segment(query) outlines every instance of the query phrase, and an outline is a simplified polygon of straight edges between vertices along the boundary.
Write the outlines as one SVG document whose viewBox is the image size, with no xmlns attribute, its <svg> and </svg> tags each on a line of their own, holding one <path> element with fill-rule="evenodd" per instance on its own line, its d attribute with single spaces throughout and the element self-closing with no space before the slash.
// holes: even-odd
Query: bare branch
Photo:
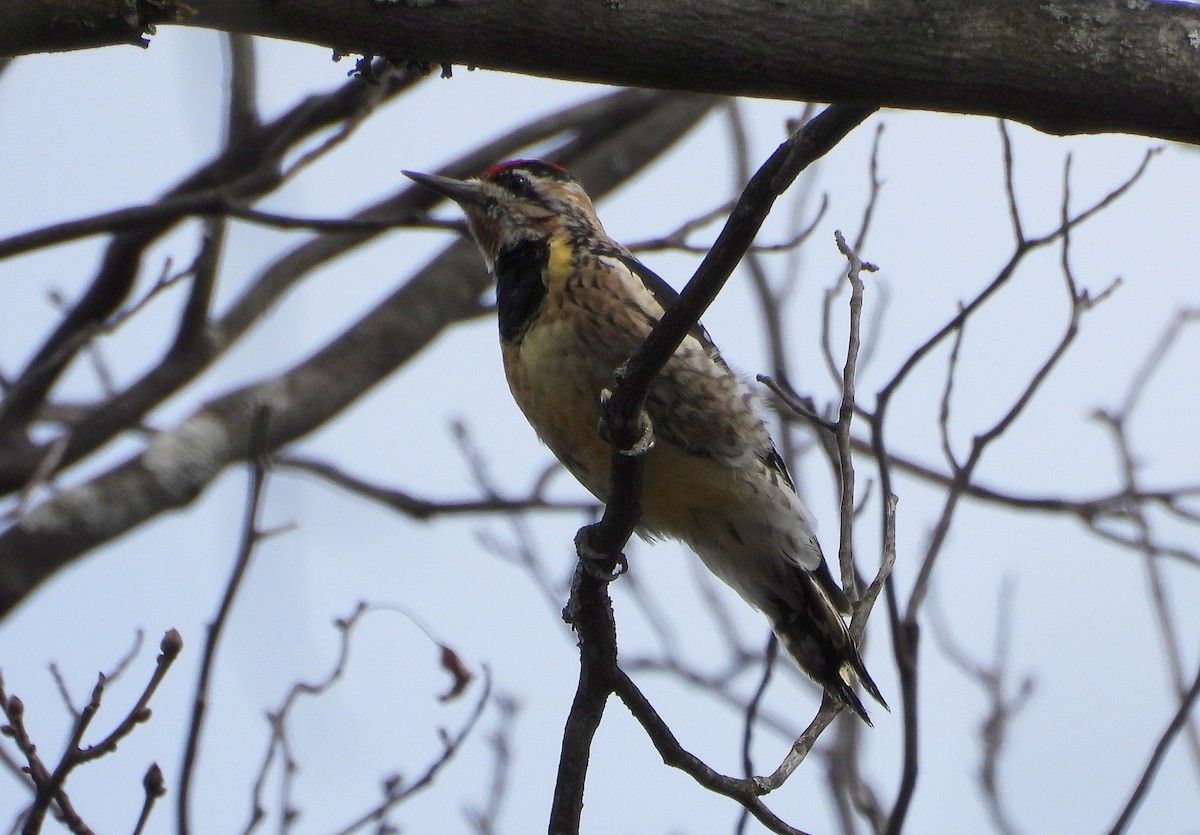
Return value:
<svg viewBox="0 0 1200 835">
<path fill-rule="evenodd" d="M 947 490 L 944 505 L 902 614 L 894 584 L 888 583 L 889 615 L 892 627 L 894 653 L 900 674 L 904 707 L 905 751 L 900 786 L 888 823 L 887 835 L 899 835 L 915 789 L 917 772 L 917 675 L 916 660 L 918 633 L 917 616 L 929 590 L 933 568 L 945 542 L 954 513 L 985 451 L 1020 415 L 1073 342 L 1083 315 L 1109 294 L 1108 289 L 1093 297 L 1085 290 L 1079 290 L 1069 271 L 1069 257 L 1063 254 L 1064 276 L 1071 311 L 1062 337 L 1007 410 L 991 427 L 975 436 L 965 461 L 954 466 L 953 479 Z M 1062 238 L 1067 248 L 1071 230 L 1125 193 L 1143 174 L 1154 152 L 1148 153 L 1134 173 L 1093 206 L 1073 216 L 1069 209 L 1069 169 L 1064 174 L 1063 200 L 1060 224 L 1042 237 L 1018 239 L 1009 260 L 990 283 L 968 303 L 960 305 L 959 313 L 908 357 L 878 395 L 876 411 L 871 415 L 872 444 L 881 475 L 881 487 L 886 495 L 891 492 L 891 472 L 883 465 L 888 458 L 883 437 L 884 422 L 891 398 L 910 373 L 943 339 L 960 331 L 973 313 L 1011 279 L 1028 253 Z M 1019 215 L 1014 214 L 1014 229 L 1020 227 Z M 1011 161 L 1006 155 L 1006 170 L 1011 170 Z M 1015 196 L 1009 206 L 1015 208 Z"/>
<path fill-rule="evenodd" d="M 1074 216 L 1065 224 L 1060 224 L 1053 230 L 1040 237 L 1028 238 L 1017 244 L 1009 260 L 998 272 L 994 279 L 968 303 L 961 306 L 960 311 L 930 338 L 909 355 L 878 396 L 885 407 L 893 392 L 904 382 L 908 375 L 925 356 L 949 336 L 962 326 L 963 322 L 1010 280 L 1021 263 L 1030 252 L 1056 241 L 1066 232 L 1093 216 L 1126 193 L 1144 175 L 1150 161 L 1158 151 L 1152 149 L 1146 154 L 1138 168 L 1117 187 L 1086 210 Z"/>
<path fill-rule="evenodd" d="M 1020 247 L 1027 240 L 1023 227 L 1014 184 L 1014 164 L 1011 139 L 1007 123 L 1000 118 L 997 122 L 1002 144 L 1002 156 L 1004 176 L 1004 188 L 1015 244 Z"/>
<path fill-rule="evenodd" d="M 1125 831 L 1145 796 L 1148 792 L 1154 777 L 1173 740 L 1188 721 L 1189 714 L 1200 697 L 1200 670 L 1182 698 L 1174 715 L 1158 741 L 1137 785 L 1114 825 L 1109 831 L 1109 835 L 1119 835 Z"/>
<path fill-rule="evenodd" d="M 154 26 L 182 24 L 338 47 L 358 54 L 394 55 L 444 68 L 454 64 L 558 78 L 661 89 L 696 90 L 800 101 L 870 101 L 889 106 L 1015 118 L 1049 133 L 1134 132 L 1196 142 L 1200 128 L 1196 107 L 1195 48 L 1187 33 L 1200 30 L 1200 13 L 1186 3 L 1158 2 L 1131 7 L 1122 0 L 1060 0 L 1049 7 L 1033 0 L 963 5 L 953 0 L 929 0 L 917 6 L 882 10 L 850 4 L 828 7 L 754 0 L 716 3 L 693 0 L 653 0 L 619 7 L 567 6 L 548 0 L 455 4 L 432 13 L 424 4 L 399 3 L 345 7 L 333 0 L 312 3 L 305 14 L 278 15 L 269 7 L 211 0 L 167 0 L 137 7 L 134 15 L 110 4 L 72 4 L 72 16 L 58 15 L 37 0 L 8 0 L 0 17 L 0 56 L 142 41 Z"/>
<path fill-rule="evenodd" d="M 624 662 L 621 666 L 628 673 L 653 673 L 672 677 L 712 697 L 735 713 L 744 716 L 749 704 L 744 694 L 735 689 L 733 679 L 747 670 L 753 665 L 760 664 L 762 659 L 757 656 L 736 662 L 723 671 L 713 674 L 707 674 L 672 657 L 637 657 Z M 769 709 L 761 704 L 756 716 L 756 724 L 790 743 L 798 737 L 802 729 L 794 724 L 793 717 Z M 785 664 L 780 671 L 787 669 Z"/>
<path fill-rule="evenodd" d="M 0 707 L 10 721 L 3 733 L 12 737 L 28 763 L 28 773 L 35 789 L 33 801 L 26 813 L 21 831 L 25 835 L 34 835 L 39 832 L 50 805 L 55 804 L 70 830 L 77 835 L 91 832 L 73 807 L 64 790 L 65 781 L 75 768 L 112 752 L 137 726 L 150 718 L 149 703 L 183 646 L 179 633 L 173 629 L 164 634 L 154 671 L 134 705 L 109 734 L 98 743 L 83 748 L 82 739 L 100 706 L 107 681 L 101 673 L 88 702 L 81 710 L 73 712 L 74 720 L 64 752 L 54 770 L 50 771 L 37 752 L 37 747 L 30 738 L 24 724 L 24 706 L 19 698 L 6 695 L 0 678 Z"/>
<path fill-rule="evenodd" d="M 543 498 L 536 489 L 524 498 L 506 498 L 496 495 L 474 500 L 434 500 L 419 498 L 403 491 L 366 482 L 327 462 L 297 455 L 283 455 L 274 462 L 277 466 L 316 475 L 326 481 L 349 492 L 369 499 L 410 517 L 423 521 L 442 516 L 469 515 L 488 513 L 506 514 L 537 510 L 594 513 L 600 506 L 594 501 L 554 501 Z"/>
<path fill-rule="evenodd" d="M 857 575 L 854 562 L 853 531 L 855 516 L 855 480 L 850 441 L 851 424 L 856 410 L 855 385 L 859 347 L 861 343 L 860 328 L 864 289 L 860 273 L 865 270 L 872 272 L 878 269 L 875 265 L 862 261 L 853 249 L 848 246 L 840 231 L 835 231 L 835 237 L 839 250 L 848 262 L 846 277 L 851 287 L 849 307 L 849 326 L 846 357 L 841 383 L 842 393 L 836 432 L 840 481 L 839 517 L 840 521 L 839 558 L 843 590 L 853 599 L 858 598 Z"/>
<path fill-rule="evenodd" d="M 24 723 L 25 707 L 21 699 L 14 695 L 10 697 L 5 690 L 2 677 L 0 677 L 0 708 L 9 722 L 1 730 L 5 736 L 11 737 L 28 764 L 24 770 L 32 782 L 35 792 L 34 802 L 14 821 L 14 832 L 19 825 L 22 835 L 36 835 L 40 830 L 48 806 L 52 801 L 57 804 L 64 821 L 70 830 L 77 835 L 90 835 L 91 831 L 73 807 L 63 788 L 61 779 L 56 779 L 39 755 Z"/>
<path fill-rule="evenodd" d="M 839 251 L 851 261 L 851 269 L 858 262 L 857 255 L 849 256 L 846 252 L 857 253 L 864 247 L 881 192 L 883 183 L 878 174 L 879 164 L 878 159 L 885 125 L 881 122 L 876 126 L 869 163 L 869 192 L 853 245 L 847 245 L 843 238 L 839 243 Z M 843 285 L 840 273 L 824 295 L 822 309 L 821 350 L 830 378 L 841 387 L 844 383 L 844 371 L 839 372 L 834 356 L 832 318 L 833 304 Z M 856 323 L 853 339 L 857 344 L 862 341 L 860 324 Z M 866 263 L 859 269 L 873 272 L 879 270 L 875 265 Z M 849 282 L 852 294 L 851 301 L 852 311 L 856 304 L 853 297 L 855 288 L 853 282 Z M 857 305 L 860 312 L 851 314 L 861 320 L 861 298 Z M 856 363 L 859 348 L 855 345 Z M 864 355 L 870 351 L 863 351 Z"/>
<path fill-rule="evenodd" d="M 385 797 L 373 808 L 342 828 L 336 831 L 336 835 L 350 835 L 373 822 L 382 821 L 391 810 L 412 796 L 429 787 L 439 773 L 455 756 L 476 725 L 490 699 L 492 685 L 490 672 L 485 664 L 482 669 L 483 673 L 483 686 L 474 708 L 463 725 L 456 734 L 443 736 L 443 750 L 412 783 L 404 783 L 397 777 L 385 781 Z"/>
<path fill-rule="evenodd" d="M 885 497 L 883 504 L 883 552 L 880 566 L 874 578 L 855 605 L 850 628 L 851 634 L 857 644 L 862 645 L 866 625 L 877 599 L 891 578 L 891 573 L 896 561 L 896 513 L 898 498 L 895 494 L 890 494 Z"/>
<path fill-rule="evenodd" d="M 507 793 L 512 766 L 512 737 L 516 718 L 520 705 L 516 698 L 498 693 L 494 700 L 500 712 L 495 729 L 489 739 L 492 750 L 493 762 L 492 779 L 484 808 L 467 810 L 467 818 L 478 835 L 499 835 L 498 820 L 503 802 Z"/>
<path fill-rule="evenodd" d="M 105 321 L 132 291 L 144 251 L 162 235 L 171 229 L 184 215 L 173 215 L 143 225 L 115 237 L 108 247 L 103 262 L 87 290 L 34 355 L 0 404 L 0 442 L 18 449 L 28 444 L 20 435 L 45 400 L 47 394 L 98 325 Z M 285 176 L 279 171 L 286 152 L 294 144 L 324 125 L 354 121 L 387 97 L 411 85 L 415 79 L 396 74 L 384 85 L 370 85 L 353 81 L 342 95 L 307 101 L 303 119 L 280 120 L 263 129 L 247 150 L 242 147 L 226 148 L 224 153 L 163 195 L 165 200 L 219 190 L 242 198 L 262 195 L 281 185 Z"/>
<path fill-rule="evenodd" d="M 1011 723 L 1033 694 L 1034 682 L 1031 676 L 1023 676 L 1015 692 L 1009 692 L 1011 630 L 1013 618 L 1013 583 L 1006 580 L 1001 587 L 993 658 L 990 662 L 977 662 L 956 642 L 937 605 L 929 606 L 931 627 L 936 641 L 953 664 L 985 691 L 989 705 L 989 714 L 980 726 L 981 752 L 978 779 L 988 812 L 997 831 L 1005 835 L 1016 835 L 1018 831 L 1003 800 L 999 783 L 1001 761 Z"/>
<path fill-rule="evenodd" d="M 133 835 L 140 835 L 144 830 L 155 802 L 166 793 L 165 783 L 162 772 L 157 763 L 152 763 L 148 769 L 143 779 L 144 801 L 137 823 L 133 831 Z"/>
<path fill-rule="evenodd" d="M 808 756 L 820 735 L 842 711 L 844 707 L 840 702 L 829 698 L 826 693 L 823 698 L 818 712 L 807 728 L 801 733 L 792 746 L 788 754 L 778 768 L 770 776 L 753 778 L 762 793 L 768 793 L 780 787 Z"/>
<path fill-rule="evenodd" d="M 744 714 L 741 752 L 742 756 L 743 776 L 753 777 L 755 771 L 751 754 L 754 730 L 763 699 L 771 680 L 778 653 L 779 640 L 772 631 L 768 638 L 762 665 L 762 674 L 753 694 L 747 704 Z M 749 820 L 750 810 L 744 806 L 734 831 L 736 835 L 743 835 Z"/>
<path fill-rule="evenodd" d="M 220 638 L 256 546 L 264 538 L 258 524 L 267 472 L 267 439 L 271 410 L 265 406 L 259 406 L 254 419 L 250 450 L 250 479 L 238 551 L 221 600 L 214 618 L 209 624 L 201 662 L 200 673 L 195 689 L 177 793 L 177 828 L 181 835 L 190 833 L 190 792 L 208 700 L 209 686 Z"/>
<path fill-rule="evenodd" d="M 756 778 L 738 779 L 719 774 L 682 747 L 665 723 L 628 676 L 618 670 L 613 690 L 642 726 L 667 765 L 683 770 L 706 789 L 736 800 L 770 831 L 790 835 L 803 835 L 802 831 L 790 826 L 770 812 L 758 797 L 765 790 Z"/>
<path fill-rule="evenodd" d="M 354 630 L 369 613 L 390 612 L 399 614 L 414 624 L 439 650 L 443 667 L 452 677 L 451 689 L 439 701 L 457 698 L 472 677 L 454 651 L 435 637 L 431 631 L 408 611 L 394 606 L 374 605 L 359 602 L 348 616 L 338 618 L 333 622 L 339 633 L 339 645 L 333 666 L 329 673 L 314 681 L 295 681 L 278 706 L 267 714 L 271 733 L 251 792 L 251 811 L 242 833 L 248 835 L 264 821 L 266 812 L 263 796 L 272 765 L 278 758 L 281 762 L 280 827 L 282 831 L 299 815 L 291 800 L 292 786 L 299 767 L 292 756 L 287 729 L 291 712 L 302 697 L 316 697 L 326 693 L 342 680 L 349 665 Z M 397 782 L 389 791 L 389 798 L 403 789 Z M 444 752 L 439 761 L 453 754 Z M 368 815 L 381 813 L 378 807 Z M 404 799 L 397 798 L 392 805 Z M 488 698 L 485 691 L 483 702 Z"/>
</svg>

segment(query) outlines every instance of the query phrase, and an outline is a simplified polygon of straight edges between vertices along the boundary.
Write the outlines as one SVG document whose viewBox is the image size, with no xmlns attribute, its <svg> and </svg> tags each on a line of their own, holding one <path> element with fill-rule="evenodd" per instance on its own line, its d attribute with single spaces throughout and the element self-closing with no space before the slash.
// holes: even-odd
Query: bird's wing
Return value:
<svg viewBox="0 0 1200 835">
<path fill-rule="evenodd" d="M 595 255 L 614 258 L 620 262 L 635 275 L 650 292 L 664 311 L 670 307 L 680 295 L 668 282 L 625 249 L 616 247 L 602 246 L 592 250 Z M 694 337 L 711 353 L 717 362 L 724 363 L 710 335 L 699 321 L 688 332 Z"/>
<path fill-rule="evenodd" d="M 625 266 L 650 292 L 663 310 L 668 308 L 679 298 L 679 293 L 663 278 L 622 247 L 603 245 L 593 249 L 594 254 L 615 259 Z M 761 461 L 770 469 L 779 475 L 793 492 L 795 488 L 785 463 L 769 437 L 765 436 L 757 454 Z M 697 322 L 688 333 L 697 340 L 709 356 L 724 372 L 733 375 L 710 335 L 701 323 Z M 676 440 L 686 442 L 685 437 Z"/>
</svg>

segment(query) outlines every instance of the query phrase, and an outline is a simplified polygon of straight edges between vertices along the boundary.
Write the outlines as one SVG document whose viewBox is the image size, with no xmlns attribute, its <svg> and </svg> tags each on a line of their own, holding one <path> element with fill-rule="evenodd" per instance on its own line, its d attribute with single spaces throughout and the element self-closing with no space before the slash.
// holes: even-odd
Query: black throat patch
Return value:
<svg viewBox="0 0 1200 835">
<path fill-rule="evenodd" d="M 547 292 L 544 272 L 549 260 L 550 250 L 548 241 L 543 238 L 522 240 L 504 247 L 497 254 L 494 266 L 496 284 L 499 330 L 501 339 L 506 342 L 519 342 L 543 303 Z"/>
</svg>

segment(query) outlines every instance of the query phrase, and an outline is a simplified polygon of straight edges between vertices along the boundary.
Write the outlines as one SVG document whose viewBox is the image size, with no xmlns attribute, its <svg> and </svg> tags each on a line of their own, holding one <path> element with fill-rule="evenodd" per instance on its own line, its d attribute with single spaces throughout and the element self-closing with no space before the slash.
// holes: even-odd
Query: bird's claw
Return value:
<svg viewBox="0 0 1200 835">
<path fill-rule="evenodd" d="M 611 570 L 602 562 L 611 558 L 605 556 L 597 560 L 587 559 L 583 561 L 584 570 L 595 579 L 608 583 L 614 581 L 624 574 L 628 572 L 629 568 L 628 560 L 624 554 L 618 554 L 615 559 L 615 564 Z"/>
<path fill-rule="evenodd" d="M 590 525 L 579 530 L 575 538 L 575 544 L 580 563 L 583 568 L 592 578 L 610 583 L 629 571 L 629 565 L 627 557 L 621 552 L 614 555 L 598 552 L 590 545 Z"/>
<path fill-rule="evenodd" d="M 647 412 L 643 409 L 638 412 L 638 428 L 639 437 L 630 447 L 619 449 L 620 454 L 628 456 L 641 456 L 650 451 L 655 445 L 653 424 Z M 607 412 L 603 408 L 612 397 L 612 391 L 608 389 L 603 389 L 600 395 L 602 410 L 602 415 L 598 431 L 601 437 L 609 443 L 613 443 L 612 433 L 607 420 Z"/>
<path fill-rule="evenodd" d="M 639 412 L 638 421 L 639 438 L 629 450 L 621 450 L 622 455 L 635 456 L 643 455 L 651 450 L 655 444 L 653 425 L 647 412 L 643 410 Z"/>
</svg>

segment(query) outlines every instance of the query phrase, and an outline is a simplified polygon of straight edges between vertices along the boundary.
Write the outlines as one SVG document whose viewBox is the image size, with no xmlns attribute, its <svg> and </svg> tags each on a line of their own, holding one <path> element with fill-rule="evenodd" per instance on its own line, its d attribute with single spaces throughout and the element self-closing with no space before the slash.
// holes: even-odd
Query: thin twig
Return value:
<svg viewBox="0 0 1200 835">
<path fill-rule="evenodd" d="M 896 514 L 898 498 L 895 494 L 888 494 L 883 501 L 883 546 L 881 563 L 875 577 L 855 604 L 849 632 L 858 646 L 862 644 L 866 625 L 877 599 L 888 583 L 897 558 L 896 545 Z"/>
<path fill-rule="evenodd" d="M 573 501 L 557 501 L 545 499 L 536 488 L 523 498 L 506 498 L 492 493 L 483 499 L 443 500 L 424 499 L 403 491 L 374 484 L 361 479 L 330 463 L 299 455 L 282 455 L 274 463 L 279 467 L 305 472 L 316 476 L 351 493 L 371 500 L 403 514 L 422 521 L 444 516 L 469 515 L 488 513 L 510 514 L 533 510 L 544 510 L 588 513 L 597 511 L 601 505 L 591 500 Z"/>
<path fill-rule="evenodd" d="M 512 743 L 514 726 L 520 704 L 514 697 L 499 693 L 494 700 L 500 712 L 495 729 L 489 739 L 493 759 L 492 777 L 486 802 L 482 808 L 468 810 L 467 818 L 478 835 L 499 835 L 498 821 L 503 802 L 507 794 L 512 768 Z"/>
<path fill-rule="evenodd" d="M 376 612 L 393 612 L 401 615 L 413 624 L 438 648 L 442 666 L 452 678 L 451 687 L 438 700 L 443 702 L 458 697 L 471 679 L 471 674 L 452 649 L 442 642 L 412 613 L 400 607 L 368 604 L 359 601 L 349 615 L 335 619 L 334 624 L 338 631 L 339 645 L 332 668 L 329 673 L 314 681 L 297 681 L 292 684 L 278 706 L 267 713 L 270 734 L 251 793 L 251 810 L 241 835 L 248 835 L 263 822 L 267 814 L 263 797 L 273 764 L 278 758 L 281 762 L 279 785 L 280 830 L 284 831 L 300 814 L 292 802 L 292 789 L 299 767 L 292 756 L 287 727 L 290 715 L 302 697 L 317 697 L 329 692 L 344 676 L 349 665 L 354 631 L 366 615 Z"/>
<path fill-rule="evenodd" d="M 842 711 L 844 707 L 842 703 L 824 694 L 818 712 L 809 725 L 797 738 L 785 758 L 773 773 L 765 777 L 757 777 L 753 778 L 760 791 L 766 793 L 776 790 L 789 778 L 806 758 L 822 733 Z"/>
<path fill-rule="evenodd" d="M 1108 835 L 1120 835 L 1126 830 L 1142 801 L 1145 797 L 1162 762 L 1171 744 L 1182 728 L 1187 724 L 1189 715 L 1200 696 L 1200 669 L 1190 687 L 1184 694 L 1170 722 L 1158 741 L 1137 785 L 1118 817 L 1117 821 L 1109 831 Z"/>
<path fill-rule="evenodd" d="M 73 711 L 74 720 L 64 752 L 52 773 L 40 756 L 24 725 L 24 706 L 16 696 L 7 697 L 0 678 L 0 705 L 9 721 L 10 735 L 28 762 L 28 773 L 35 789 L 33 801 L 26 813 L 22 827 L 22 835 L 32 835 L 39 832 L 50 804 L 56 805 L 69 829 L 77 835 L 91 832 L 70 803 L 63 787 L 68 776 L 77 767 L 114 751 L 119 742 L 150 717 L 149 703 L 182 648 L 182 637 L 172 628 L 163 637 L 153 673 L 133 706 L 111 732 L 98 743 L 83 748 L 82 739 L 100 706 L 107 680 L 101 673 L 88 702 L 81 710 Z"/>
<path fill-rule="evenodd" d="M 1012 151 L 1012 144 L 1007 122 L 999 118 L 996 123 L 1000 134 L 1002 150 L 1002 161 L 1004 176 L 1004 191 L 1015 245 L 1020 246 L 1027 240 L 1023 227 L 1015 190 L 1014 179 L 1015 166 Z"/>
<path fill-rule="evenodd" d="M 1034 690 L 1034 682 L 1031 676 L 1023 676 L 1015 692 L 1010 693 L 1007 683 L 1010 671 L 1011 630 L 1013 619 L 1013 583 L 1007 579 L 1001 586 L 993 654 L 990 662 L 976 661 L 956 642 L 934 598 L 928 608 L 931 627 L 936 641 L 953 664 L 985 691 L 989 705 L 989 714 L 980 725 L 981 752 L 978 773 L 979 787 L 994 828 L 1003 835 L 1016 835 L 1018 831 L 1003 801 L 1000 785 L 1000 765 L 1012 721 L 1028 701 Z"/>
<path fill-rule="evenodd" d="M 753 734 L 762 702 L 771 680 L 778 653 L 778 639 L 774 632 L 770 632 L 765 650 L 760 681 L 746 707 L 744 716 L 741 751 L 742 757 L 743 773 L 744 777 L 754 777 L 752 753 Z M 734 831 L 736 835 L 743 835 L 749 820 L 750 810 L 744 807 Z"/>
<path fill-rule="evenodd" d="M 869 192 L 853 245 L 839 244 L 839 252 L 844 248 L 855 254 L 863 250 L 884 184 L 879 175 L 879 156 L 885 125 L 881 122 L 876 125 L 868 167 L 869 177 Z M 843 373 L 838 367 L 833 351 L 833 331 L 831 319 L 836 298 L 843 286 L 841 272 L 824 294 L 822 308 L 822 321 L 820 346 L 827 371 L 835 384 L 841 386 Z M 873 340 L 861 351 L 864 363 L 873 351 L 877 340 Z M 879 329 L 876 321 L 871 331 L 877 333 Z M 877 271 L 872 264 L 868 271 Z"/>
<path fill-rule="evenodd" d="M 389 812 L 407 799 L 430 786 L 440 771 L 454 758 L 482 715 L 491 695 L 492 681 L 489 669 L 485 664 L 482 668 L 483 687 L 472 712 L 456 734 L 443 736 L 443 750 L 413 782 L 404 783 L 397 778 L 386 781 L 384 798 L 376 806 L 337 831 L 334 835 L 350 835 L 373 822 L 382 821 Z"/>
<path fill-rule="evenodd" d="M 157 763 L 152 763 L 148 769 L 143 779 L 144 802 L 137 823 L 133 831 L 133 835 L 140 835 L 144 830 L 155 802 L 166 793 L 166 788 L 162 772 Z"/>
<path fill-rule="evenodd" d="M 733 711 L 744 716 L 748 706 L 745 696 L 733 686 L 733 678 L 745 672 L 752 664 L 761 663 L 761 658 L 748 658 L 744 660 L 735 660 L 723 673 L 707 674 L 670 657 L 636 657 L 622 663 L 622 669 L 630 674 L 645 672 L 669 676 L 697 690 L 708 694 Z M 756 716 L 756 724 L 789 743 L 795 740 L 802 730 L 794 724 L 793 717 L 779 712 L 773 712 L 761 705 Z M 781 669 L 789 669 L 786 664 Z"/>
<path fill-rule="evenodd" d="M 177 793 L 177 829 L 181 835 L 190 833 L 190 793 L 208 701 L 209 688 L 221 634 L 226 624 L 255 548 L 262 538 L 258 524 L 267 472 L 266 450 L 270 415 L 269 407 L 262 405 L 254 417 L 251 439 L 249 485 L 238 551 L 226 587 L 214 618 L 208 626 L 198 680 L 196 684 Z"/>
<path fill-rule="evenodd" d="M 862 261 L 854 250 L 848 246 L 839 229 L 834 233 L 838 248 L 848 262 L 846 277 L 851 287 L 849 306 L 849 325 L 846 355 L 841 382 L 842 393 L 836 428 L 836 435 L 840 481 L 839 517 L 840 521 L 839 562 L 843 589 L 852 600 L 858 598 L 857 575 L 854 562 L 853 531 L 855 517 L 855 479 L 850 440 L 851 426 L 856 409 L 855 390 L 858 354 L 861 343 L 861 318 L 865 285 L 860 277 L 863 270 L 872 272 L 878 269 L 875 265 Z"/>
<path fill-rule="evenodd" d="M 613 690 L 642 726 L 666 764 L 684 771 L 706 789 L 736 800 L 770 831 L 787 835 L 805 835 L 802 831 L 790 826 L 772 813 L 758 797 L 764 790 L 756 778 L 737 779 L 723 775 L 715 771 L 682 747 L 669 728 L 629 677 L 618 670 Z"/>
</svg>

